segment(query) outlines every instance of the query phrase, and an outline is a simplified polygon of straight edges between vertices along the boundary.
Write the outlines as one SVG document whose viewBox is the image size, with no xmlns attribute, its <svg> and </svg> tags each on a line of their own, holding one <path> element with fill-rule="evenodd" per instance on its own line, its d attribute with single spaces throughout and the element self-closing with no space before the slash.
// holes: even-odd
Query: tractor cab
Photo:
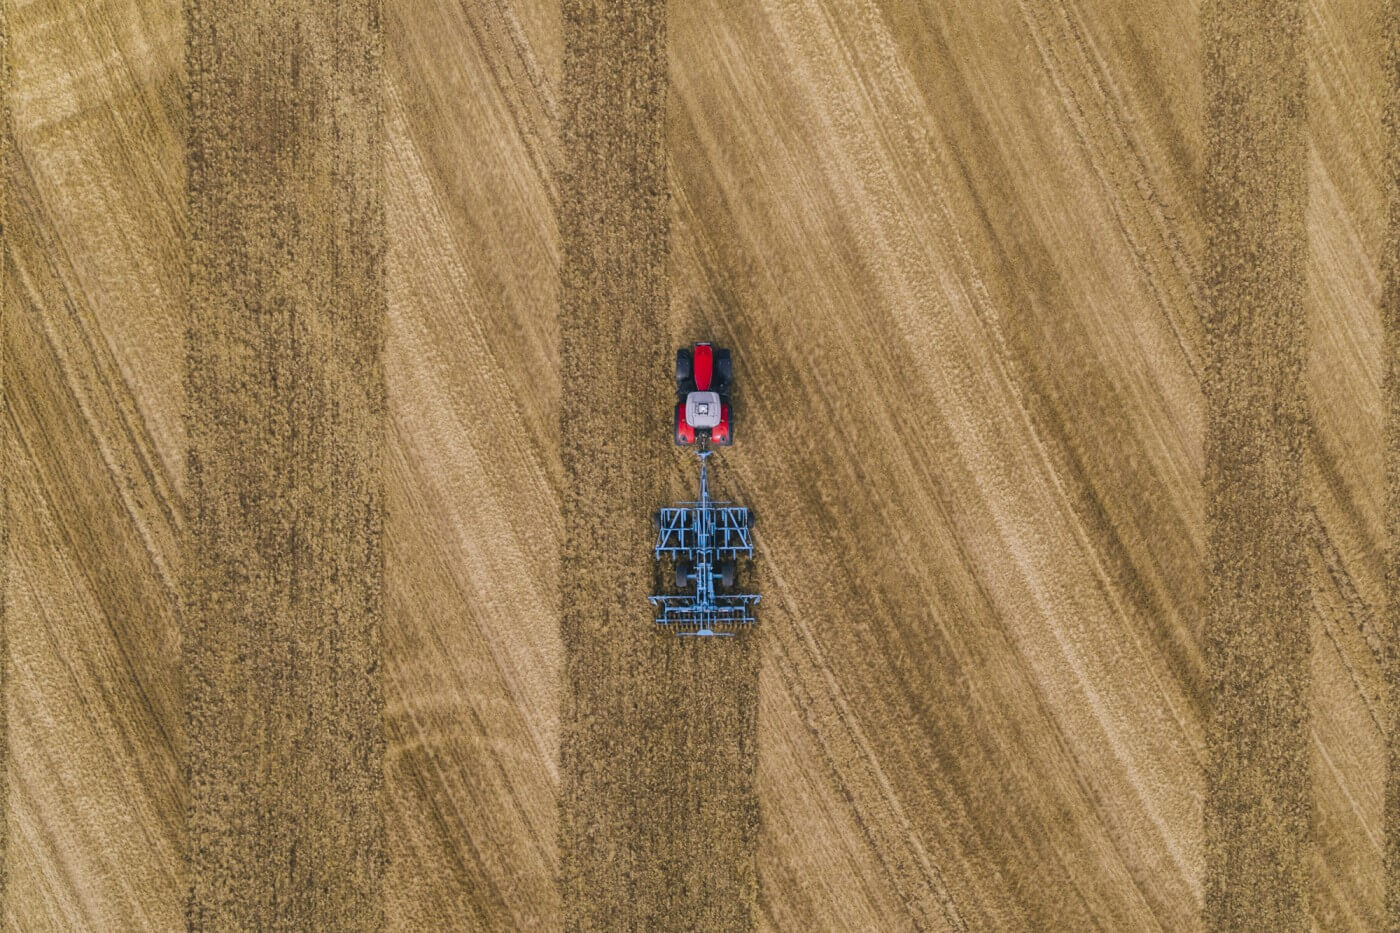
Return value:
<svg viewBox="0 0 1400 933">
<path fill-rule="evenodd" d="M 729 350 L 701 342 L 690 349 L 684 348 L 677 351 L 675 373 L 677 396 L 674 426 L 675 444 L 689 446 L 704 440 L 723 447 L 732 444 L 732 424 L 729 400 L 729 389 L 732 376 L 732 364 Z"/>
<path fill-rule="evenodd" d="M 685 421 L 694 429 L 712 429 L 720 424 L 723 406 L 718 393 L 694 391 L 687 396 L 685 407 Z"/>
</svg>

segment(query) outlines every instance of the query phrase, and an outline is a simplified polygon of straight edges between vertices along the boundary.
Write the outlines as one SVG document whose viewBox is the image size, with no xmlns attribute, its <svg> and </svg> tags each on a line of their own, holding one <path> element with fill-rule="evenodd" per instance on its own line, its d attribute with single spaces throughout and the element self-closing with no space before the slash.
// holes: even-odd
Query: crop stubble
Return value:
<svg viewBox="0 0 1400 933">
<path fill-rule="evenodd" d="M 185 310 L 183 25 L 179 4 L 132 2 L 94 8 L 41 3 L 0 7 L 8 47 L 5 95 L 10 116 L 5 177 L 3 342 L 6 561 L 4 698 L 8 728 L 4 904 L 0 927 L 17 930 L 172 928 L 183 916 L 184 785 L 178 601 L 183 555 L 183 378 Z"/>
<path fill-rule="evenodd" d="M 193 918 L 285 916 L 346 926 L 607 927 L 609 924 L 791 928 L 1383 927 L 1388 542 L 1395 540 L 1396 88 L 1394 0 L 1336 0 L 1265 20 L 1262 5 L 520 2 L 465 7 L 437 0 L 388 5 L 383 101 L 368 89 L 377 71 L 352 53 L 334 85 L 315 83 L 319 58 L 373 43 L 370 7 L 301 3 L 278 44 L 220 31 L 225 72 L 193 72 L 195 153 L 217 158 L 226 143 L 201 122 L 221 94 L 254 94 L 259 107 L 229 115 L 235 145 L 272 146 L 253 113 L 300 128 L 265 160 L 231 160 L 215 189 L 183 175 L 187 10 L 197 38 L 205 4 L 6 4 L 14 152 L 6 172 L 4 335 L 9 768 L 6 923 L 17 929 L 179 925 L 189 884 Z M 668 365 L 674 346 L 708 335 L 738 351 L 738 445 L 721 454 L 716 483 L 759 515 L 761 627 L 755 638 L 698 646 L 650 638 L 642 598 L 653 585 L 646 514 L 695 483 L 689 456 L 668 449 Z M 349 641 L 326 657 L 329 624 L 296 589 L 248 656 L 199 638 L 210 605 L 242 585 L 211 566 L 248 540 L 215 536 L 197 515 L 236 483 L 184 490 L 185 450 L 248 467 L 255 503 L 228 526 L 254 534 L 293 512 L 311 529 L 357 506 L 389 510 L 383 532 L 356 522 L 252 547 L 293 563 L 321 593 L 347 593 Z M 274 346 L 276 315 L 256 317 L 256 365 L 232 393 L 212 386 L 235 369 L 196 367 L 184 393 L 186 300 L 193 340 L 226 362 L 232 346 L 211 325 L 244 310 L 185 291 L 186 243 L 225 245 L 232 220 L 185 215 L 184 191 L 255 194 L 286 252 L 256 239 L 229 251 L 251 277 L 224 285 L 241 295 L 326 298 L 286 318 L 306 339 Z M 223 791 L 249 788 L 283 826 L 258 826 L 245 847 L 219 842 Z M 299 11 L 316 11 L 299 77 L 257 68 L 257 48 L 291 48 Z M 362 262 L 331 300 L 325 261 L 311 246 L 329 236 Z M 333 381 L 264 392 L 288 352 Z M 289 797 L 341 763 L 351 786 L 315 801 Z M 377 692 L 383 690 L 383 813 L 365 801 L 377 786 Z M 280 254 L 297 275 L 267 290 L 247 283 Z M 195 610 L 182 664 L 176 594 L 183 578 Z M 313 658 L 356 672 L 340 706 L 323 687 L 333 678 Z M 291 735 L 304 763 L 262 779 Z M 235 710 L 246 696 L 267 714 L 211 723 L 205 712 Z M 365 149 L 383 106 L 382 182 Z M 288 419 L 226 419 L 229 398 Z M 325 135 L 335 86 L 351 136 Z M 239 166 L 336 166 L 245 178 Z M 1272 749 L 1294 781 L 1262 783 Z M 358 834 L 365 860 L 345 859 L 338 833 Z M 318 872 L 280 890 L 269 873 Z M 1284 572 L 1258 576 L 1257 550 Z"/>
<path fill-rule="evenodd" d="M 689 125 L 677 148 L 678 197 L 716 315 L 744 349 L 749 424 L 737 469 L 763 524 L 767 660 L 760 731 L 761 878 L 773 925 L 870 922 L 860 912 L 905 916 L 917 928 L 1036 927 L 1191 923 L 1198 730 L 1189 678 L 1199 566 L 1192 550 L 1192 451 L 1176 421 L 1194 416 L 1133 387 L 1143 349 L 1114 326 L 1112 308 L 1188 300 L 1168 234 L 1135 194 L 1142 171 L 1154 171 L 1162 210 L 1189 207 L 1190 182 L 1165 161 L 1157 135 L 1114 147 L 1113 134 L 1063 137 L 1081 100 L 1058 100 L 1072 80 L 1093 105 L 1091 60 L 1055 58 L 1027 75 L 1026 55 L 1066 56 L 1069 11 L 1008 22 L 984 8 L 913 12 L 865 7 L 836 23 L 799 3 L 741 15 L 714 4 L 693 10 L 676 80 Z M 1139 339 L 1155 357 L 1150 386 L 1191 388 L 1190 346 L 1183 347 L 1171 314 L 1143 315 Z M 803 801 L 831 794 L 847 799 L 842 822 L 814 831 Z M 1057 103 L 1006 128 L 999 101 L 1048 99 Z M 1135 117 L 1160 90 L 1142 78 L 1114 105 Z M 1109 18 L 1093 37 L 1100 45 L 1136 24 Z M 804 886 L 800 868 L 825 859 L 823 888 Z M 1169 100 L 1172 117 L 1189 126 L 1189 101 Z M 801 845 L 812 836 L 832 840 L 836 852 Z M 1063 193 L 1052 202 L 1035 201 L 1040 184 Z M 757 120 L 750 101 L 770 102 Z"/>
<path fill-rule="evenodd" d="M 1383 423 L 1385 487 L 1381 494 L 1385 507 L 1384 614 L 1379 636 L 1388 642 L 1382 652 L 1386 689 L 1376 706 L 1389 710 L 1390 719 L 1379 726 L 1379 732 L 1388 727 L 1383 827 L 1384 861 L 1384 920 L 1391 929 L 1400 926 L 1400 650 L 1396 650 L 1400 640 L 1400 4 L 1392 0 L 1383 6 L 1383 28 L 1380 35 L 1380 73 L 1387 92 L 1381 99 L 1384 120 L 1382 178 L 1379 190 L 1385 209 L 1385 232 L 1381 239 L 1383 288 L 1381 303 L 1383 390 L 1381 412 Z"/>
<path fill-rule="evenodd" d="M 558 822 L 560 469 L 559 465 L 558 244 L 554 219 L 558 154 L 555 124 L 559 29 L 557 4 L 530 2 L 505 5 L 418 0 L 386 7 L 386 205 L 389 316 L 385 352 L 389 430 L 386 454 L 386 606 L 384 639 L 386 751 L 386 920 L 391 929 L 493 928 L 546 929 L 558 925 Z M 462 73 L 474 76 L 473 93 L 461 93 Z"/>
</svg>

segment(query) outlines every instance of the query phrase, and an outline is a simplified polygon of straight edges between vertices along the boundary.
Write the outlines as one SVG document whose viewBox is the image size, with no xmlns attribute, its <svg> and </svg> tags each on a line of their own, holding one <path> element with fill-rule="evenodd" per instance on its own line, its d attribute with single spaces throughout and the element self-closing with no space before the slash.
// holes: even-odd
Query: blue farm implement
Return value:
<svg viewBox="0 0 1400 933">
<path fill-rule="evenodd" d="M 709 498 L 706 463 L 710 451 L 699 451 L 701 463 L 699 500 L 661 509 L 657 514 L 656 560 L 661 561 L 668 555 L 674 563 L 676 588 L 686 592 L 654 595 L 648 598 L 657 609 L 656 624 L 679 635 L 707 636 L 730 635 L 754 624 L 753 607 L 761 600 L 759 595 L 728 592 L 734 585 L 739 557 L 751 558 L 753 549 L 748 509 L 725 502 L 715 502 Z"/>
<path fill-rule="evenodd" d="M 732 371 L 730 351 L 706 343 L 677 351 L 675 375 L 677 397 L 674 422 L 675 444 L 700 447 L 700 494 L 698 500 L 662 509 L 656 514 L 657 536 L 655 551 L 656 561 L 673 560 L 676 593 L 651 595 L 658 625 L 679 635 L 730 635 L 755 623 L 753 609 L 760 596 L 733 592 L 740 558 L 752 558 L 751 517 L 747 508 L 709 499 L 707 476 L 708 445 L 729 446 L 733 441 L 730 402 Z"/>
</svg>

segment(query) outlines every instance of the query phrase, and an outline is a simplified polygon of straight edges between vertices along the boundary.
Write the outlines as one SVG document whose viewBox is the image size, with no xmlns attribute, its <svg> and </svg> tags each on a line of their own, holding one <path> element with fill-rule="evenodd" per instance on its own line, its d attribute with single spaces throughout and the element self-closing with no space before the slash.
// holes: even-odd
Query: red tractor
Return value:
<svg viewBox="0 0 1400 933">
<path fill-rule="evenodd" d="M 732 371 L 730 351 L 707 343 L 698 343 L 692 350 L 684 348 L 677 351 L 675 373 L 678 402 L 675 411 L 675 441 L 677 445 L 690 446 L 707 437 L 714 445 L 727 446 L 732 444 L 732 426 L 729 393 Z"/>
</svg>

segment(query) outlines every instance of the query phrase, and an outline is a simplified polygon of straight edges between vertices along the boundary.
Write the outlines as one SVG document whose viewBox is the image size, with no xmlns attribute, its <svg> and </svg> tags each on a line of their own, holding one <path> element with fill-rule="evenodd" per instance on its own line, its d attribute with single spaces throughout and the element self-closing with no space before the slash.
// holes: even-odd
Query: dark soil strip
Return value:
<svg viewBox="0 0 1400 933">
<path fill-rule="evenodd" d="M 197 929 L 376 930 L 382 923 L 383 833 L 380 808 L 383 748 L 379 667 L 383 568 L 381 454 L 385 405 L 381 353 L 384 318 L 380 13 L 376 0 L 260 0 L 236 4 L 191 0 L 187 6 L 190 121 L 188 155 L 191 313 L 187 363 L 190 536 L 183 637 L 188 719 L 190 925 Z"/>
<path fill-rule="evenodd" d="M 652 632 L 646 596 L 653 588 L 650 513 L 664 502 L 678 460 L 671 443 L 672 345 L 667 336 L 668 194 L 665 143 L 665 0 L 631 0 L 609 5 L 569 0 L 564 3 L 563 138 L 566 166 L 561 183 L 560 233 L 565 257 L 561 298 L 562 382 L 561 440 L 565 490 L 561 589 L 565 656 L 560 843 L 564 921 L 568 929 L 744 929 L 752 927 L 758 886 L 754 858 L 758 826 L 755 791 L 758 633 L 731 639 L 678 640 Z M 740 445 L 714 459 L 718 479 L 728 454 L 741 455 Z M 687 456 L 686 473 L 699 473 Z"/>
<path fill-rule="evenodd" d="M 1386 86 L 1386 175 L 1389 200 L 1388 222 L 1384 247 L 1384 278 L 1382 298 L 1383 350 L 1386 370 L 1384 385 L 1388 555 L 1386 569 L 1388 652 L 1385 660 L 1391 713 L 1384 815 L 1385 841 L 1386 914 L 1390 930 L 1400 929 L 1400 0 L 1384 0 L 1382 16 Z"/>
<path fill-rule="evenodd" d="M 1309 594 L 1302 453 L 1309 429 L 1304 372 L 1305 161 L 1303 7 L 1299 2 L 1209 0 L 1203 11 L 1207 136 L 1204 212 L 1207 226 L 1208 335 L 1212 353 L 1207 377 L 1206 484 L 1211 583 L 1205 637 L 1212 698 L 1205 824 L 1207 928 L 1218 930 L 1295 930 L 1307 925 L 1308 856 L 1312 794 L 1308 745 Z"/>
</svg>

